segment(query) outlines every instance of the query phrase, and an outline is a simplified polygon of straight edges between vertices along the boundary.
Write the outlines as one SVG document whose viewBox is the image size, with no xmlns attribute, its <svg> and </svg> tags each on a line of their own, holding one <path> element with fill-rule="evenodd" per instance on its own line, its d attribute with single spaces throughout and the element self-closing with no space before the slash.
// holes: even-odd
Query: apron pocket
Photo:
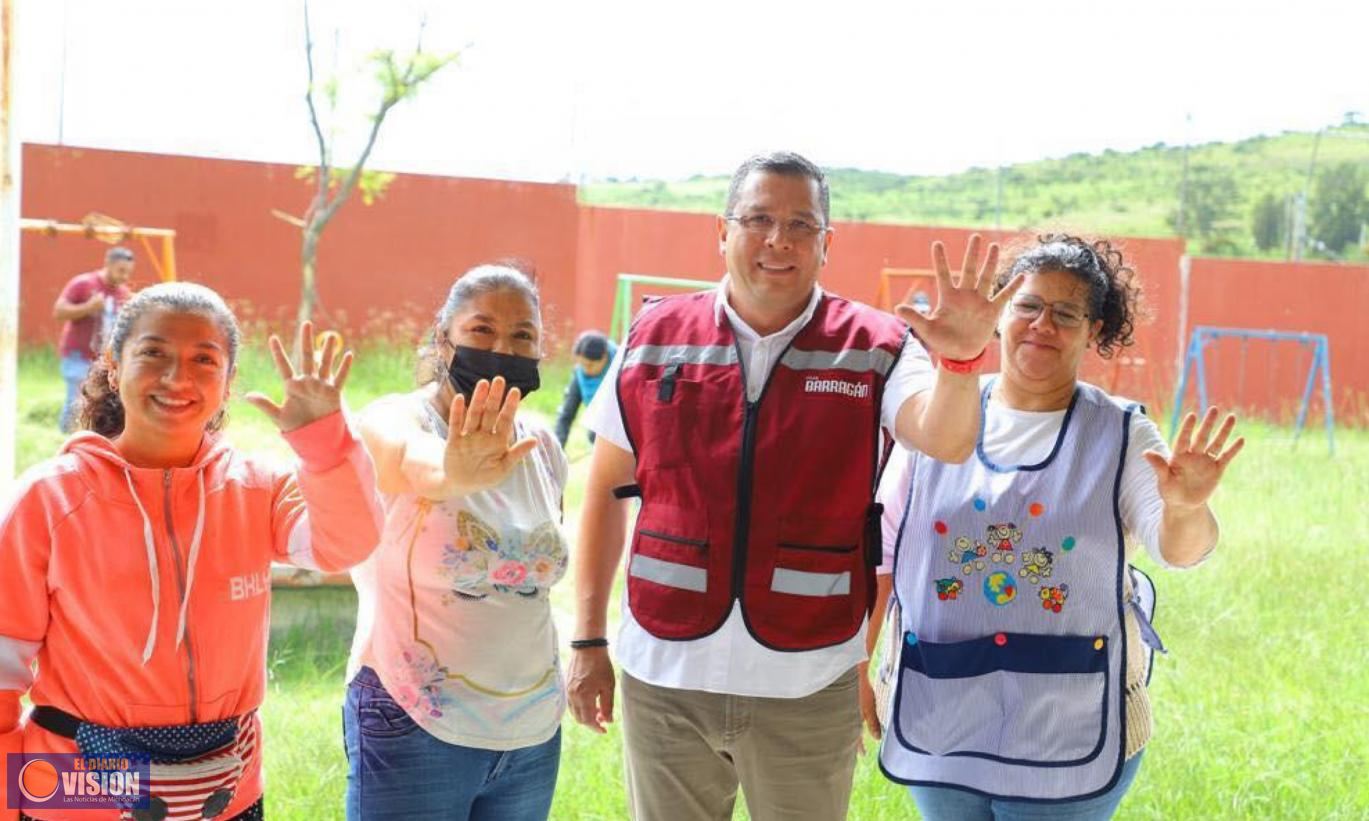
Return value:
<svg viewBox="0 0 1369 821">
<path fill-rule="evenodd" d="M 909 639 L 902 648 L 894 721 L 898 743 L 915 752 L 928 755 L 977 757 L 1013 764 L 1041 766 L 1076 766 L 1094 759 L 1101 751 L 1105 737 L 1109 694 L 1108 641 L 1095 636 L 1065 636 L 1000 633 L 973 640 L 942 644 Z"/>
</svg>

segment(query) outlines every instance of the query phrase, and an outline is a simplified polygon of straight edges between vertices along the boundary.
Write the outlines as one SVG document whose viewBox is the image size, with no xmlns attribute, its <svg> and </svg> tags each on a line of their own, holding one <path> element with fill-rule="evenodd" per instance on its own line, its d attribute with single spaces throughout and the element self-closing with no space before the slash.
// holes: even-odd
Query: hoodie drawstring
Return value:
<svg viewBox="0 0 1369 821">
<path fill-rule="evenodd" d="M 146 665 L 155 650 L 160 607 L 160 582 L 152 522 L 136 491 L 130 471 L 126 467 L 124 473 L 132 497 L 143 519 L 144 526 L 143 530 L 152 594 L 152 617 L 142 657 L 142 664 Z M 178 648 L 182 642 L 186 626 L 188 604 L 201 543 L 205 517 L 205 488 L 203 471 L 197 471 L 199 508 L 187 565 L 186 585 L 179 612 L 176 644 Z"/>
<path fill-rule="evenodd" d="M 143 531 L 152 593 L 152 617 L 142 657 L 142 664 L 146 665 L 155 647 L 159 610 L 160 593 L 158 569 L 152 523 L 135 489 L 130 471 L 125 469 L 125 475 L 131 495 L 143 519 L 144 527 Z"/>
<path fill-rule="evenodd" d="M 195 571 L 201 544 L 201 540 L 205 519 L 205 487 L 203 471 L 197 471 L 198 487 L 198 511 L 190 551 L 188 555 L 185 590 L 179 613 L 176 647 L 180 647 L 185 634 L 188 605 L 195 576 Z"/>
</svg>

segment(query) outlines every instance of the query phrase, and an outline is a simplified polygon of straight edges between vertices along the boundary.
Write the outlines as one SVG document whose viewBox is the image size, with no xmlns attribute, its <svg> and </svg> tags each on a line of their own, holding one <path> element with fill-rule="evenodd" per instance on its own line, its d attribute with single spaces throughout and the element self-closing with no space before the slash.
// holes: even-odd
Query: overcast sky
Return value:
<svg viewBox="0 0 1369 821">
<path fill-rule="evenodd" d="M 371 166 L 399 171 L 541 180 L 638 176 L 670 178 L 728 171 L 750 152 L 776 148 L 798 149 L 821 164 L 928 174 L 1114 148 L 1227 139 L 1337 123 L 1348 110 L 1369 115 L 1369 3 L 1364 0 L 1222 1 L 923 0 L 748 3 L 740 0 L 526 2 L 521 1 L 315 0 L 312 9 L 320 72 L 341 74 L 344 103 L 335 124 L 354 139 L 338 158 L 346 164 L 363 129 L 368 82 L 353 72 L 372 48 L 410 46 L 426 11 L 425 45 L 437 51 L 463 50 L 463 59 L 387 120 Z M 18 0 L 17 127 L 23 141 L 296 163 L 313 160 L 313 139 L 304 105 L 303 25 L 300 0 Z"/>
</svg>

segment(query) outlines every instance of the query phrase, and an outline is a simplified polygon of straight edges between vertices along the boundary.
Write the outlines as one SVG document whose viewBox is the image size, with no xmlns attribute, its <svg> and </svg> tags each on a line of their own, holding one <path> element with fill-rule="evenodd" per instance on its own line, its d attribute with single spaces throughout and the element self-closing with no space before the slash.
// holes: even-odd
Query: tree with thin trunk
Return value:
<svg viewBox="0 0 1369 821">
<path fill-rule="evenodd" d="M 319 304 L 317 281 L 317 254 L 324 230 L 355 189 L 360 189 L 364 200 L 368 204 L 383 192 L 394 175 L 365 170 L 365 165 L 375 145 L 382 125 L 390 110 L 400 103 L 415 96 L 419 89 L 443 68 L 457 61 L 458 53 L 435 54 L 424 51 L 422 41 L 424 24 L 420 23 L 416 46 L 410 54 L 399 56 L 392 50 L 376 50 L 366 59 L 380 88 L 380 98 L 370 120 L 369 132 L 356 162 L 349 168 L 335 165 L 333 147 L 321 123 L 316 98 L 316 93 L 323 93 L 332 107 L 336 107 L 338 88 L 335 80 L 330 80 L 322 90 L 316 87 L 313 39 L 309 21 L 308 0 L 304 4 L 305 53 L 308 73 L 306 100 L 318 151 L 318 165 L 304 168 L 297 176 L 311 180 L 315 190 L 303 218 L 289 220 L 301 229 L 301 295 L 298 313 L 298 321 L 310 320 Z"/>
</svg>

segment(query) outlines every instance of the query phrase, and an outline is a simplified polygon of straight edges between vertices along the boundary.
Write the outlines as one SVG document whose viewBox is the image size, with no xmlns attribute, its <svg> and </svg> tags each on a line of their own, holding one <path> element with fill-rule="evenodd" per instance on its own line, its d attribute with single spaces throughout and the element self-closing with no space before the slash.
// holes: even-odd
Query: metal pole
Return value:
<svg viewBox="0 0 1369 821">
<path fill-rule="evenodd" d="M 1182 369 L 1187 367 L 1189 336 L 1189 311 L 1191 272 L 1191 257 L 1187 254 L 1185 241 L 1185 249 L 1179 260 L 1179 277 L 1178 316 L 1176 369 Z"/>
<path fill-rule="evenodd" d="M 1314 389 L 1316 379 L 1321 361 L 1321 350 L 1318 343 L 1314 348 L 1312 361 L 1310 367 L 1295 424 L 1294 441 L 1297 441 L 1304 427 Z"/>
<path fill-rule="evenodd" d="M 1333 397 L 1331 385 L 1329 354 L 1329 340 L 1323 336 L 1317 346 L 1321 367 L 1324 408 L 1324 419 L 1330 455 L 1335 456 L 1333 412 Z"/>
<path fill-rule="evenodd" d="M 1186 120 L 1185 140 L 1182 155 L 1182 166 L 1175 231 L 1179 237 L 1185 237 L 1186 221 L 1186 201 L 1189 167 L 1189 148 L 1192 119 L 1191 113 L 1187 113 Z"/>
<path fill-rule="evenodd" d="M 1314 177 L 1320 142 L 1325 129 L 1318 129 L 1315 137 L 1303 189 L 1298 200 L 1295 228 L 1294 248 L 1293 261 L 1301 261 L 1308 232 L 1308 224 L 1307 209 L 1310 189 Z"/>
<path fill-rule="evenodd" d="M 1289 194 L 1285 198 L 1285 229 L 1286 233 L 1285 244 L 1286 259 L 1291 261 L 1293 257 L 1296 231 L 1297 227 L 1297 196 Z"/>
<path fill-rule="evenodd" d="M 8 487 L 14 475 L 17 432 L 17 347 L 18 336 L 20 215 L 21 158 L 20 137 L 13 121 L 16 108 L 14 101 L 15 33 L 15 0 L 0 0 L 0 497 Z"/>
<path fill-rule="evenodd" d="M 1194 360 L 1194 351 L 1199 344 L 1199 334 L 1195 331 L 1192 338 L 1186 346 L 1181 372 L 1175 394 L 1170 425 L 1170 434 L 1171 440 L 1177 431 L 1180 417 L 1182 413 L 1183 405 L 1189 377 L 1190 367 Z"/>
<path fill-rule="evenodd" d="M 1001 163 L 996 167 L 995 174 L 995 230 L 1001 230 L 1002 226 L 1001 220 L 1002 210 L 1002 195 L 1003 191 L 1002 178 L 1003 167 Z"/>
<path fill-rule="evenodd" d="M 1200 419 L 1210 406 L 1207 385 L 1204 348 L 1209 342 L 1200 330 L 1195 329 L 1195 384 L 1197 391 L 1198 402 L 1197 409 L 1197 415 Z"/>
</svg>

